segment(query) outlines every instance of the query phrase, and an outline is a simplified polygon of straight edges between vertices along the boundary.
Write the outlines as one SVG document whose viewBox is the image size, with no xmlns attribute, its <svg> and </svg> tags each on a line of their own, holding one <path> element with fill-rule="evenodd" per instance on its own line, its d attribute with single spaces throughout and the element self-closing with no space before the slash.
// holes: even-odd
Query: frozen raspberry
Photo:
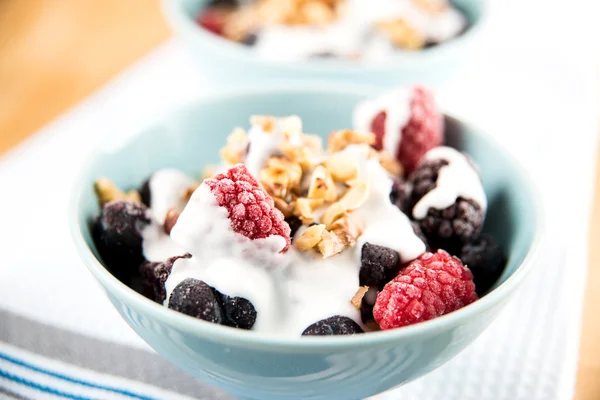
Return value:
<svg viewBox="0 0 600 400">
<path fill-rule="evenodd" d="M 359 333 L 363 333 L 362 328 L 353 320 L 347 317 L 337 315 L 314 323 L 307 327 L 302 334 L 304 336 L 342 335 L 350 335 Z"/>
<path fill-rule="evenodd" d="M 387 247 L 365 243 L 361 250 L 361 267 L 359 273 L 359 286 L 373 286 L 380 288 L 396 276 L 400 268 L 400 258 L 397 252 Z"/>
<path fill-rule="evenodd" d="M 98 251 L 107 268 L 119 279 L 125 283 L 129 283 L 132 277 L 136 276 L 140 265 L 144 260 L 142 245 L 143 240 L 141 232 L 150 222 L 147 208 L 143 204 L 131 201 L 121 200 L 116 200 L 104 204 L 100 215 L 94 224 L 92 234 Z"/>
<path fill-rule="evenodd" d="M 506 256 L 502 248 L 490 235 L 482 234 L 481 236 L 463 246 L 459 256 L 462 261 L 473 273 L 475 285 L 478 295 L 481 296 L 491 288 L 501 275 L 505 267 L 507 260 Z"/>
<path fill-rule="evenodd" d="M 170 274 L 175 261 L 181 258 L 191 258 L 190 253 L 185 255 L 172 257 L 162 262 L 151 262 L 147 261 L 141 264 L 139 273 L 140 272 L 142 287 L 142 292 L 145 296 L 154 301 L 162 304 L 166 298 L 165 283 Z"/>
<path fill-rule="evenodd" d="M 221 296 L 220 301 L 223 311 L 223 315 L 224 319 L 223 324 L 229 326 L 248 330 L 252 328 L 256 320 L 257 312 L 252 303 L 247 299 L 240 297 L 232 297 L 222 294 L 215 289 L 216 293 Z"/>
<path fill-rule="evenodd" d="M 457 255 L 462 245 L 480 234 L 484 218 L 484 210 L 474 201 L 460 197 L 453 204 L 446 208 L 441 210 L 430 208 L 424 218 L 417 221 L 420 229 L 427 239 L 427 244 L 433 249 L 443 248 Z M 427 193 L 436 187 L 439 170 L 449 163 L 445 160 L 424 160 L 409 177 L 409 182 L 412 187 L 410 210 Z M 409 215 L 412 217 L 412 211 Z"/>
<path fill-rule="evenodd" d="M 197 16 L 196 21 L 198 25 L 211 32 L 218 35 L 222 35 L 222 30 L 225 23 L 225 15 L 222 10 L 217 8 L 213 8 L 209 7 L 201 11 Z"/>
<path fill-rule="evenodd" d="M 374 317 L 381 329 L 391 329 L 429 320 L 462 308 L 478 299 L 473 280 L 473 276 L 469 269 L 465 267 L 457 257 L 453 257 L 443 250 L 439 250 L 435 253 L 425 253 L 416 259 L 407 264 L 393 280 L 387 284 L 378 295 L 373 311 Z"/>
<path fill-rule="evenodd" d="M 410 107 L 410 116 L 408 122 L 402 127 L 402 131 L 400 137 L 400 144 L 397 151 L 396 158 L 400 161 L 407 173 L 410 173 L 416 166 L 419 161 L 427 151 L 442 144 L 443 140 L 443 116 L 438 110 L 432 93 L 427 89 L 420 87 L 415 87 L 413 90 Z M 371 123 L 371 129 L 376 137 L 375 149 L 381 150 L 383 147 L 387 115 L 386 111 L 382 111 L 374 117 Z"/>
<path fill-rule="evenodd" d="M 238 164 L 224 173 L 204 181 L 215 196 L 219 205 L 227 208 L 233 230 L 251 239 L 265 238 L 275 234 L 284 237 L 287 244 L 281 252 L 287 251 L 291 243 L 289 226 L 284 220 L 282 213 L 275 208 L 273 200 L 264 190 L 243 164 Z"/>
<path fill-rule="evenodd" d="M 223 311 L 217 295 L 212 287 L 202 281 L 192 278 L 187 278 L 176 286 L 170 296 L 168 306 L 169 308 L 183 313 L 199 319 L 214 323 L 221 324 L 223 321 Z"/>
</svg>

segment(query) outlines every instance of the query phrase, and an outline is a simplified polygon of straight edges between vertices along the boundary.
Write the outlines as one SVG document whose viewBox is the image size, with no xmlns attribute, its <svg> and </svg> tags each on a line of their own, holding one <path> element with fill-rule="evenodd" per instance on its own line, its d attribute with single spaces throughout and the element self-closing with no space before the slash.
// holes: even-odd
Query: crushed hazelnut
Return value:
<svg viewBox="0 0 600 400">
<path fill-rule="evenodd" d="M 274 132 L 276 125 L 276 118 L 272 116 L 255 115 L 250 117 L 250 121 L 253 126 L 256 125 L 260 126 L 264 132 L 269 133 Z"/>
<path fill-rule="evenodd" d="M 168 236 L 175 225 L 179 217 L 180 213 L 173 209 L 169 209 L 167 213 L 164 222 L 163 227 L 164 231 Z"/>
<path fill-rule="evenodd" d="M 382 151 L 377 152 L 377 157 L 379 160 L 381 166 L 387 171 L 391 174 L 395 176 L 402 176 L 404 173 L 404 169 L 401 163 L 393 157 L 386 152 L 382 150 Z"/>
<path fill-rule="evenodd" d="M 325 224 L 328 229 L 331 228 L 332 224 L 339 218 L 347 211 L 347 207 L 342 203 L 338 201 L 330 205 L 321 218 L 321 222 Z"/>
<path fill-rule="evenodd" d="M 323 232 L 325 232 L 325 225 L 321 224 L 308 227 L 301 235 L 294 240 L 294 244 L 299 250 L 303 251 L 307 251 L 313 248 L 321 241 Z"/>
<path fill-rule="evenodd" d="M 369 287 L 367 286 L 360 286 L 355 295 L 353 296 L 351 300 L 351 304 L 358 310 L 360 310 L 362 303 L 362 299 L 369 289 Z"/>
<path fill-rule="evenodd" d="M 328 152 L 333 153 L 341 150 L 352 144 L 364 144 L 373 145 L 375 142 L 375 137 L 373 133 L 361 133 L 351 130 L 341 130 L 339 131 L 335 131 L 331 133 L 328 139 Z"/>
<path fill-rule="evenodd" d="M 435 14 L 440 13 L 448 9 L 449 5 L 448 0 L 412 0 L 414 4 L 426 12 L 431 14 Z"/>
<path fill-rule="evenodd" d="M 345 247 L 341 240 L 335 233 L 324 230 L 322 234 L 321 240 L 317 246 L 318 250 L 322 255 L 324 259 L 330 257 L 343 251 Z"/>
<path fill-rule="evenodd" d="M 137 202 L 141 202 L 141 196 L 136 190 L 132 190 L 126 193 L 121 190 L 109 179 L 105 177 L 101 177 L 95 182 L 94 187 L 97 197 L 101 205 L 114 200 L 129 200 Z"/>
<path fill-rule="evenodd" d="M 355 245 L 357 240 L 363 232 L 365 225 L 363 220 L 358 217 L 354 215 L 345 215 L 333 222 L 331 226 L 331 231 L 335 233 L 340 239 L 345 246 L 350 247 Z"/>
<path fill-rule="evenodd" d="M 298 198 L 295 203 L 294 210 L 294 215 L 300 218 L 303 224 L 308 224 L 314 221 L 313 211 L 317 208 L 323 205 L 325 199 Z"/>
<path fill-rule="evenodd" d="M 370 189 L 370 183 L 367 181 L 362 181 L 349 188 L 340 199 L 338 203 L 341 203 L 345 209 L 345 211 L 353 211 L 357 209 L 363 205 L 366 201 L 368 197 Z"/>
<path fill-rule="evenodd" d="M 425 45 L 425 38 L 412 26 L 407 23 L 404 19 L 399 18 L 394 20 L 379 21 L 376 25 L 383 33 L 387 35 L 394 45 L 404 49 L 413 50 L 417 50 L 423 48 Z"/>
<path fill-rule="evenodd" d="M 330 173 L 324 166 L 317 166 L 312 173 L 308 194 L 308 198 L 323 199 L 327 202 L 334 202 L 337 198 L 337 190 Z"/>
<path fill-rule="evenodd" d="M 247 136 L 245 131 L 241 128 L 237 128 L 228 136 L 226 145 L 221 149 L 220 154 L 222 159 L 228 164 L 232 165 L 243 162 L 248 146 Z"/>
<path fill-rule="evenodd" d="M 357 159 L 350 154 L 342 153 L 333 153 L 326 162 L 326 167 L 335 181 L 344 182 L 351 180 L 357 177 L 359 165 Z"/>
</svg>

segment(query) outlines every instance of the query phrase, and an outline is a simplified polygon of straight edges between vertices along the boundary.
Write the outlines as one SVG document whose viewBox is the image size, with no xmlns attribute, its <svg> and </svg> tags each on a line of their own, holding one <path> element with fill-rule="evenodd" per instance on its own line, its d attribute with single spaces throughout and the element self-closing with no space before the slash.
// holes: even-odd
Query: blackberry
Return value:
<svg viewBox="0 0 600 400">
<path fill-rule="evenodd" d="M 302 335 L 305 336 L 341 335 L 350 335 L 359 333 L 363 333 L 362 328 L 353 320 L 347 317 L 338 315 L 336 316 L 330 317 L 312 324 L 303 331 Z"/>
<path fill-rule="evenodd" d="M 165 283 L 170 274 L 175 261 L 181 258 L 191 258 L 190 253 L 185 255 L 172 257 L 162 262 L 152 262 L 146 261 L 141 264 L 139 272 L 141 277 L 142 287 L 142 293 L 150 299 L 158 303 L 162 304 L 166 298 Z"/>
<path fill-rule="evenodd" d="M 482 227 L 484 213 L 480 206 L 471 200 L 464 199 L 459 197 L 454 204 L 442 210 L 438 210 L 430 208 L 424 219 L 418 221 L 420 227 L 427 239 L 430 246 L 435 249 L 445 249 L 451 253 L 456 254 L 462 245 L 471 239 L 478 236 Z"/>
<path fill-rule="evenodd" d="M 373 314 L 373 309 L 374 305 L 370 305 L 364 301 L 361 304 L 360 310 L 361 318 L 362 322 L 365 323 L 374 319 Z"/>
<path fill-rule="evenodd" d="M 390 194 L 390 201 L 400 209 L 404 213 L 410 217 L 411 203 L 411 185 L 407 182 L 400 178 L 394 178 L 392 188 Z"/>
<path fill-rule="evenodd" d="M 481 296 L 491 288 L 501 275 L 505 267 L 507 260 L 506 256 L 502 248 L 490 235 L 483 234 L 476 239 L 464 245 L 461 250 L 459 257 L 465 266 L 469 268 L 473 274 L 474 278 L 476 292 Z"/>
<path fill-rule="evenodd" d="M 285 220 L 288 224 L 290 228 L 290 236 L 293 240 L 293 238 L 298 229 L 302 226 L 302 222 L 301 221 L 298 217 L 294 216 L 290 216 L 290 217 L 285 218 Z"/>
<path fill-rule="evenodd" d="M 145 205 L 148 207 L 151 207 L 151 198 L 150 185 L 150 181 L 151 177 L 147 178 L 149 179 L 146 179 L 139 189 L 140 196 L 143 203 Z"/>
<path fill-rule="evenodd" d="M 94 224 L 92 234 L 99 253 L 107 268 L 119 279 L 125 283 L 129 283 L 132 278 L 137 275 L 140 264 L 145 261 L 142 248 L 143 239 L 141 233 L 144 227 L 150 224 L 147 207 L 141 203 L 125 200 L 116 200 L 104 204 L 100 215 Z"/>
<path fill-rule="evenodd" d="M 215 292 L 219 294 L 224 317 L 223 324 L 229 326 L 248 330 L 252 328 L 256 320 L 257 313 L 252 303 L 247 299 L 240 297 L 230 297 L 215 290 Z"/>
<path fill-rule="evenodd" d="M 427 240 L 426 244 L 433 250 L 442 248 L 452 253 L 458 252 L 463 244 L 478 236 L 482 227 L 484 216 L 483 209 L 474 201 L 460 197 L 453 204 L 446 208 L 441 210 L 430 208 L 424 218 L 416 222 Z M 409 177 L 409 182 L 412 187 L 411 199 L 409 203 L 410 214 L 412 218 L 412 209 L 423 196 L 436 187 L 436 183 L 439 171 L 443 166 L 448 165 L 448 161 L 441 159 L 435 160 L 424 160 Z"/>
<path fill-rule="evenodd" d="M 416 221 L 411 221 L 411 225 L 415 234 L 425 245 L 425 249 L 426 253 L 431 251 L 430 245 L 429 247 L 428 241 L 424 234 L 419 225 Z"/>
<path fill-rule="evenodd" d="M 365 243 L 361 250 L 361 267 L 359 273 L 359 286 L 373 286 L 380 288 L 396 276 L 400 268 L 400 258 L 397 252 L 387 247 Z"/>
<path fill-rule="evenodd" d="M 190 316 L 206 321 L 219 324 L 223 324 L 223 311 L 217 295 L 214 289 L 203 281 L 192 278 L 187 278 L 177 285 L 171 294 L 169 299 L 168 308 L 178 311 Z"/>
</svg>

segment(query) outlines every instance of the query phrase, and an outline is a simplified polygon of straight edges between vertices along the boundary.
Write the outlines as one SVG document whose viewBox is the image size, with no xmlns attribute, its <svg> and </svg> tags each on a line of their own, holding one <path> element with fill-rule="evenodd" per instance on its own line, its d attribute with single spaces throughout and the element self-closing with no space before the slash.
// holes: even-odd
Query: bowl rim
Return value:
<svg viewBox="0 0 600 400">
<path fill-rule="evenodd" d="M 449 113 L 443 113 L 480 134 L 506 156 L 524 179 L 535 214 L 533 218 L 534 229 L 532 241 L 522 262 L 504 282 L 480 299 L 458 310 L 431 320 L 400 328 L 366 333 L 358 335 L 338 336 L 289 337 L 279 335 L 242 330 L 206 322 L 164 307 L 130 288 L 113 276 L 96 258 L 82 235 L 82 230 L 87 228 L 87 223 L 79 218 L 79 205 L 84 193 L 87 172 L 99 158 L 121 147 L 130 140 L 119 141 L 118 146 L 101 146 L 93 152 L 79 171 L 70 195 L 68 224 L 72 238 L 79 254 L 86 266 L 107 292 L 115 291 L 125 304 L 131 303 L 143 313 L 148 313 L 154 318 L 195 336 L 204 336 L 210 340 L 216 340 L 222 343 L 241 344 L 247 348 L 325 351 L 363 345 L 378 345 L 434 333 L 445 325 L 458 326 L 479 315 L 510 297 L 534 266 L 544 234 L 545 214 L 538 187 L 522 164 L 507 148 L 491 135 L 469 121 Z M 163 115 L 153 119 L 127 138 L 131 139 L 150 131 L 164 121 L 177 117 L 182 113 L 200 109 L 206 104 L 217 102 L 226 102 L 244 96 L 301 92 L 305 93 L 371 96 L 382 91 L 380 87 L 363 85 L 335 83 L 324 83 L 306 84 L 290 83 L 265 86 L 246 87 L 192 100 Z M 115 136 L 109 136 L 104 143 L 114 140 Z"/>
<path fill-rule="evenodd" d="M 341 59 L 315 59 L 298 62 L 290 62 L 271 60 L 256 54 L 247 46 L 236 43 L 200 28 L 184 9 L 184 0 L 162 0 L 162 11 L 165 19 L 176 33 L 196 43 L 201 43 L 208 46 L 216 53 L 227 58 L 236 59 L 247 64 L 256 63 L 275 67 L 282 72 L 326 73 L 359 74 L 381 71 L 402 69 L 409 70 L 420 68 L 425 64 L 436 64 L 451 56 L 462 47 L 472 44 L 481 34 L 489 18 L 490 0 L 478 0 L 474 1 L 480 9 L 480 15 L 475 21 L 471 21 L 466 31 L 441 45 L 411 53 L 404 53 L 390 56 L 380 62 L 370 63 L 354 63 Z"/>
</svg>

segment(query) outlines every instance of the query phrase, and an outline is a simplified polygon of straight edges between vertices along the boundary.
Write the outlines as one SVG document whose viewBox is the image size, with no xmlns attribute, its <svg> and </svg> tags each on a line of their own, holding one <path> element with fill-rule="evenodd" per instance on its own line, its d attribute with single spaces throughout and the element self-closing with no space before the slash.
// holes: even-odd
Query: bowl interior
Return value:
<svg viewBox="0 0 600 400">
<path fill-rule="evenodd" d="M 364 68 L 387 69 L 391 68 L 390 61 L 395 68 L 411 68 L 421 64 L 426 59 L 435 60 L 438 56 L 447 55 L 447 51 L 459 45 L 479 27 L 485 16 L 487 2 L 483 0 L 451 0 L 451 3 L 465 15 L 468 21 L 467 30 L 460 35 L 439 45 L 413 52 L 403 52 L 390 57 L 385 63 L 371 63 L 367 65 L 362 63 L 354 63 L 338 59 L 315 59 L 300 63 L 274 63 L 280 68 L 291 68 L 295 70 L 314 71 L 308 66 L 313 66 L 321 72 L 325 72 L 330 68 L 340 73 L 363 71 Z M 249 47 L 228 40 L 207 31 L 198 26 L 196 22 L 196 17 L 199 11 L 211 2 L 209 0 L 164 0 L 165 15 L 176 30 L 184 33 L 186 37 L 195 41 L 199 39 L 214 44 L 211 48 L 219 53 L 235 57 L 241 57 L 250 62 L 257 62 L 264 59 L 255 56 Z"/>
<path fill-rule="evenodd" d="M 193 176 L 199 176 L 204 165 L 219 162 L 219 150 L 225 142 L 226 137 L 234 127 L 248 127 L 250 115 L 263 114 L 282 116 L 296 114 L 302 118 L 305 132 L 315 133 L 325 137 L 333 130 L 352 127 L 351 118 L 353 108 L 358 101 L 373 93 L 369 90 L 356 91 L 312 89 L 282 90 L 241 93 L 234 96 L 224 96 L 194 103 L 159 123 L 135 136 L 126 138 L 115 138 L 114 145 L 101 151 L 91 162 L 83 173 L 82 185 L 78 187 L 76 210 L 80 232 L 86 243 L 98 259 L 97 253 L 89 231 L 89 221 L 100 212 L 93 189 L 93 182 L 100 176 L 110 177 L 122 188 L 126 189 L 138 187 L 152 172 L 164 167 L 176 167 Z M 505 248 L 509 256 L 507 266 L 496 287 L 517 270 L 528 252 L 534 239 L 536 226 L 536 212 L 530 185 L 514 160 L 489 137 L 451 117 L 446 117 L 446 143 L 468 153 L 479 165 L 489 205 L 484 231 L 492 234 Z"/>
</svg>

